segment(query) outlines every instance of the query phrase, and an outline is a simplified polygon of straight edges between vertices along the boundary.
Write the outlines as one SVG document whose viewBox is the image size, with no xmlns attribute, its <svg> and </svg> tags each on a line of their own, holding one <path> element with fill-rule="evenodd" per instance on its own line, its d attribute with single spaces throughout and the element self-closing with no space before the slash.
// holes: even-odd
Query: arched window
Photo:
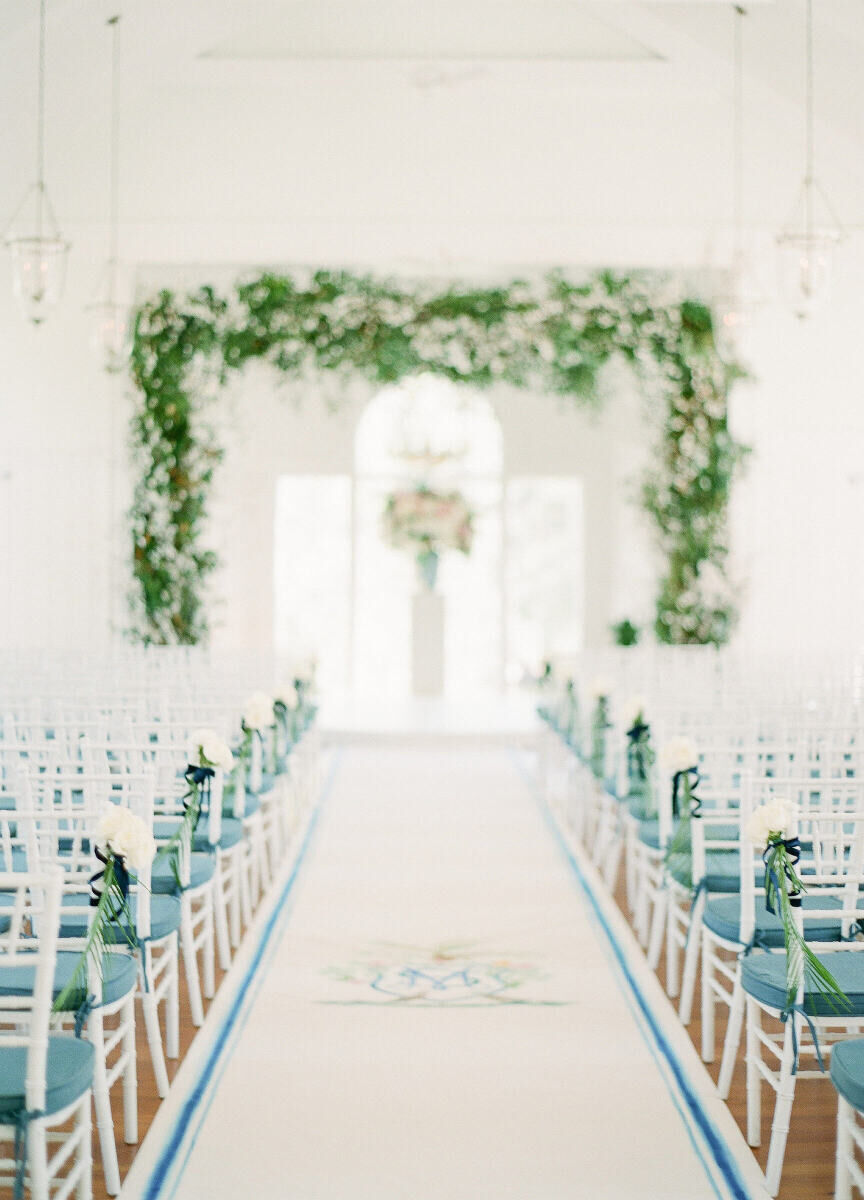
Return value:
<svg viewBox="0 0 864 1200">
<path fill-rule="evenodd" d="M 546 655 L 574 653 L 582 644 L 584 613 L 584 546 L 582 481 L 577 475 L 508 473 L 501 422 L 488 396 L 437 377 L 418 377 L 384 388 L 365 406 L 354 431 L 354 469 L 330 474 L 320 471 L 279 477 L 275 518 L 274 624 L 276 649 L 291 654 L 299 648 L 318 654 L 322 691 L 401 700 L 411 694 L 412 597 L 420 585 L 416 560 L 408 550 L 392 548 L 384 535 L 382 518 L 389 495 L 423 481 L 436 490 L 461 492 L 475 514 L 475 536 L 470 555 L 448 550 L 441 557 L 436 588 L 446 598 L 445 675 L 447 693 L 464 699 L 517 682 Z M 507 461 L 525 461 L 521 443 L 533 433 L 531 419 L 509 420 Z"/>
</svg>

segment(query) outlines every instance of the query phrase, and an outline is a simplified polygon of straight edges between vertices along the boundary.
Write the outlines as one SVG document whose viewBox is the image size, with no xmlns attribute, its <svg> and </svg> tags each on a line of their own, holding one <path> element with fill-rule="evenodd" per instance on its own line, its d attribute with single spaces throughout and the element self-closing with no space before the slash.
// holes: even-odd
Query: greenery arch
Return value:
<svg viewBox="0 0 864 1200">
<path fill-rule="evenodd" d="M 286 377 L 302 378 L 318 372 L 359 375 L 376 384 L 390 383 L 424 370 L 481 388 L 499 381 L 559 394 L 585 406 L 599 404 L 598 376 L 605 363 L 616 357 L 631 363 L 658 414 L 659 439 L 652 469 L 642 485 L 642 502 L 653 523 L 666 562 L 656 602 L 655 634 L 662 643 L 725 643 L 735 622 L 735 604 L 726 573 L 728 504 L 732 480 L 745 449 L 731 437 L 726 421 L 729 386 L 743 372 L 718 349 L 711 309 L 696 299 L 661 300 L 652 276 L 627 276 L 603 271 L 578 284 L 555 272 L 536 284 L 520 281 L 489 287 L 414 285 L 345 272 L 320 270 L 307 279 L 269 272 L 239 284 L 225 297 L 207 285 L 182 297 L 164 289 L 135 312 L 132 372 L 138 401 L 132 424 L 132 445 L 138 474 L 130 516 L 133 548 L 132 636 L 146 642 L 194 644 L 207 637 L 206 583 L 218 560 L 205 539 L 208 498 L 214 472 L 224 452 L 205 416 L 213 383 L 222 384 L 251 359 L 265 360 Z"/>
</svg>

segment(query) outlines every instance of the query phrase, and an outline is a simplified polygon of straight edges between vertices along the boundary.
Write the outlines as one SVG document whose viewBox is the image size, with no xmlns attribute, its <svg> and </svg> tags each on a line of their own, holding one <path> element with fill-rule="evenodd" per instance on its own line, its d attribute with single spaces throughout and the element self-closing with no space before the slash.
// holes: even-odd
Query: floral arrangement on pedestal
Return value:
<svg viewBox="0 0 864 1200">
<path fill-rule="evenodd" d="M 410 550 L 415 554 L 422 582 L 430 590 L 434 590 L 440 555 L 446 550 L 452 549 L 467 555 L 472 549 L 474 533 L 474 515 L 462 493 L 456 490 L 445 492 L 435 490 L 423 483 L 410 488 L 399 489 L 388 496 L 383 515 L 383 533 L 392 548 Z"/>
</svg>

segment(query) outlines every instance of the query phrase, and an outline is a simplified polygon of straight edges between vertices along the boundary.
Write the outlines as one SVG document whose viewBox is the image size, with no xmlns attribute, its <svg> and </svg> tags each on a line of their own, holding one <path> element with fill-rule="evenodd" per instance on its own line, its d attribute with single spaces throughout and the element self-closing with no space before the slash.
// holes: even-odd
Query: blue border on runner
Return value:
<svg viewBox="0 0 864 1200">
<path fill-rule="evenodd" d="M 238 1023 L 252 985 L 270 946 L 274 931 L 285 915 L 285 906 L 308 852 L 321 815 L 323 806 L 334 780 L 340 756 L 335 754 L 327 781 L 307 827 L 301 848 L 276 904 L 262 931 L 257 948 L 240 984 L 230 1008 L 223 1019 L 207 1059 L 193 1088 L 177 1115 L 174 1131 L 163 1148 L 142 1194 L 142 1200 L 159 1200 L 184 1143 L 188 1142 L 179 1178 L 172 1184 L 172 1194 L 176 1190 L 201 1126 L 189 1137 L 190 1127 L 197 1110 L 205 1099 L 213 1081 L 214 1074 L 233 1034 L 243 1028 Z"/>
<path fill-rule="evenodd" d="M 691 1118 L 700 1132 L 727 1186 L 736 1200 L 752 1200 L 752 1194 L 742 1177 L 737 1163 L 725 1139 L 708 1116 L 698 1097 L 693 1090 L 684 1068 L 662 1029 L 655 1013 L 645 996 L 629 965 L 626 953 L 606 916 L 593 888 L 589 883 L 550 809 L 540 796 L 539 801 L 545 819 L 591 907 L 594 916 L 608 940 L 610 950 L 659 1051 L 670 1070 Z"/>
</svg>

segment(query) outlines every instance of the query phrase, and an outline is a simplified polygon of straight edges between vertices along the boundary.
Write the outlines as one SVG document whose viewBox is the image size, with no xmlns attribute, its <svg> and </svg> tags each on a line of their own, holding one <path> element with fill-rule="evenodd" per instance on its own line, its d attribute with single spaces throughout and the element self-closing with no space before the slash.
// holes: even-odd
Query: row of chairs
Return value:
<svg viewBox="0 0 864 1200">
<path fill-rule="evenodd" d="M 853 1118 L 856 1098 L 864 1101 L 864 1052 L 854 1060 L 854 1037 L 864 1032 L 864 906 L 864 724 L 853 698 L 834 698 L 829 708 L 804 703 L 731 709 L 708 689 L 671 702 L 661 684 L 654 697 L 613 707 L 606 682 L 592 697 L 566 685 L 542 697 L 541 712 L 551 729 L 545 741 L 543 775 L 548 802 L 586 849 L 612 893 L 623 866 L 625 903 L 652 970 L 665 958 L 665 985 L 684 1025 L 690 1025 L 699 989 L 702 1059 L 714 1061 L 718 1010 L 727 1015 L 718 1093 L 726 1100 L 745 1043 L 748 1142 L 760 1145 L 762 1081 L 772 1086 L 775 1101 L 765 1179 L 771 1196 L 779 1191 L 797 1079 L 822 1077 L 823 1060 L 839 1063 L 861 1064 L 858 1093 L 848 1091 L 841 1105 L 836 1194 L 848 1200 L 850 1184 L 864 1181 L 853 1152 L 864 1143 Z M 788 993 L 786 935 L 779 916 L 767 910 L 764 847 L 754 847 L 747 832 L 752 812 L 779 796 L 791 804 L 801 856 L 797 867 L 807 890 L 801 907 L 792 907 L 792 917 L 806 942 L 837 980 L 849 1001 L 835 1010 L 806 975 L 792 996 Z"/>
<path fill-rule="evenodd" d="M 154 690 L 150 667 L 143 668 L 136 691 L 125 671 L 123 695 L 105 693 L 102 686 L 51 695 L 48 701 L 7 695 L 0 747 L 0 1133 L 10 1151 L 0 1162 L 0 1182 L 22 1191 L 22 1141 L 26 1135 L 27 1180 L 32 1196 L 91 1196 L 90 1133 L 91 1093 L 107 1192 L 117 1195 L 121 1184 L 110 1094 L 120 1084 L 125 1142 L 138 1142 L 136 1009 L 140 1005 L 158 1095 L 164 1098 L 170 1088 L 167 1061 L 180 1055 L 181 968 L 192 1025 L 204 1023 L 204 1002 L 216 993 L 216 961 L 224 971 L 317 791 L 318 773 L 314 710 L 302 688 L 292 711 L 273 711 L 272 724 L 241 734 L 236 684 L 214 676 L 177 680 L 178 701 L 166 700 L 163 672 Z M 83 957 L 93 933 L 94 832 L 107 804 L 126 806 L 150 829 L 161 852 L 131 879 L 128 898 L 131 928 L 122 920 L 108 924 L 107 944 Z M 209 803 L 195 826 L 185 819 L 191 744 L 206 725 L 245 748 L 231 772 L 216 768 L 209 784 Z M 49 991 L 39 972 L 50 961 Z M 62 992 L 63 1011 L 51 1012 Z"/>
</svg>

